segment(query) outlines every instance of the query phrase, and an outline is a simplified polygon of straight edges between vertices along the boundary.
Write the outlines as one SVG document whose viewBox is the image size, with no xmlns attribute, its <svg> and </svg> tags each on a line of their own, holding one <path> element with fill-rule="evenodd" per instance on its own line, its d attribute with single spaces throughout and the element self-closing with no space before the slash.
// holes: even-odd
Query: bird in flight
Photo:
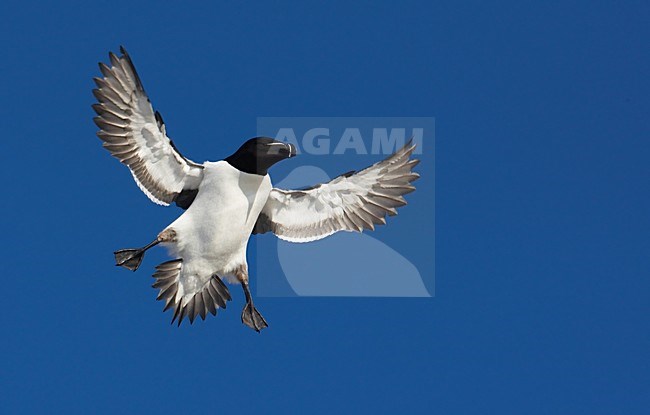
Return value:
<svg viewBox="0 0 650 415">
<path fill-rule="evenodd" d="M 362 170 L 345 173 L 328 182 L 297 190 L 286 190 L 273 187 L 268 172 L 273 165 L 296 155 L 296 146 L 266 137 L 254 137 L 245 142 L 232 154 L 220 161 L 198 164 L 183 156 L 168 136 L 161 114 L 154 110 L 128 53 L 122 46 L 120 56 L 109 52 L 110 64 L 98 63 L 103 76 L 94 78 L 97 88 L 92 91 L 98 102 L 92 105 L 97 115 L 94 119 L 103 147 L 129 169 L 137 185 L 153 203 L 166 206 L 174 203 L 185 211 L 150 243 L 140 248 L 119 250 L 114 253 L 116 265 L 135 271 L 140 265 L 146 250 L 163 243 L 175 258 L 156 266 L 154 287 L 160 291 L 157 300 L 165 301 L 164 310 L 173 310 L 172 325 L 176 320 L 179 325 L 186 317 L 192 324 L 198 315 L 204 320 L 208 313 L 216 315 L 218 308 L 225 308 L 232 295 L 224 281 L 242 286 L 247 301 L 240 317 L 243 323 L 258 332 L 267 327 L 267 322 L 254 305 L 249 286 L 249 276 L 246 255 L 247 244 L 251 235 L 272 232 L 280 239 L 298 243 L 314 241 L 341 231 L 361 232 L 365 229 L 374 230 L 375 225 L 385 224 L 387 215 L 396 215 L 396 209 L 406 204 L 404 195 L 416 189 L 411 183 L 420 176 L 412 170 L 420 160 L 411 158 L 415 146 L 411 141 L 387 158 Z"/>
</svg>

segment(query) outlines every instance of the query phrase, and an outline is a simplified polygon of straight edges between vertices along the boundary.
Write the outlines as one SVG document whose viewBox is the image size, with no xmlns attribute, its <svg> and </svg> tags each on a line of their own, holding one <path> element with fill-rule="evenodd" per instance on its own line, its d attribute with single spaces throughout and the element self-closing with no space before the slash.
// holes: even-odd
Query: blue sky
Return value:
<svg viewBox="0 0 650 415">
<path fill-rule="evenodd" d="M 335 2 L 228 6 L 218 2 L 166 6 L 159 3 L 4 1 L 0 7 L 3 48 L 0 60 L 3 203 L 3 297 L 0 413 L 188 413 L 192 412 L 325 413 L 644 413 L 650 405 L 649 255 L 650 169 L 648 4 L 634 1 L 605 5 L 588 2 Z M 151 205 L 132 182 L 127 172 L 101 148 L 92 120 L 92 77 L 98 74 L 96 63 L 123 43 L 131 52 L 149 94 L 183 153 L 196 160 L 225 157 L 256 131 L 256 117 L 436 117 L 435 188 L 435 298 L 260 298 L 257 304 L 272 326 L 259 336 L 238 322 L 244 296 L 234 286 L 231 306 L 217 317 L 190 327 L 171 328 L 150 286 L 152 267 L 167 257 L 161 249 L 151 253 L 135 275 L 112 266 L 113 249 L 146 242 L 181 211 Z M 397 247 L 418 256 L 431 250 L 432 235 L 417 222 L 429 218 L 433 168 L 424 167 L 422 187 L 383 235 L 411 228 L 411 240 Z"/>
</svg>

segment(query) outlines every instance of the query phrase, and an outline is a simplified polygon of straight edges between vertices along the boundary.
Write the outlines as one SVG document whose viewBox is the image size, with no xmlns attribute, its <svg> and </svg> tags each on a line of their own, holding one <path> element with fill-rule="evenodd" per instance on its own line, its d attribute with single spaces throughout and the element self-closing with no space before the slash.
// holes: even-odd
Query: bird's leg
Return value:
<svg viewBox="0 0 650 415">
<path fill-rule="evenodd" d="M 171 242 L 175 241 L 176 234 L 173 229 L 166 229 L 159 234 L 156 239 L 142 248 L 128 249 L 122 249 L 114 252 L 116 264 L 116 266 L 121 266 L 133 271 L 136 271 L 139 267 L 146 251 L 156 245 L 162 242 Z"/>
<path fill-rule="evenodd" d="M 235 275 L 241 284 L 245 294 L 247 303 L 243 310 L 241 315 L 242 323 L 259 332 L 268 326 L 267 322 L 254 306 L 248 282 L 248 275 L 246 267 L 242 267 L 241 269 L 235 272 Z"/>
</svg>

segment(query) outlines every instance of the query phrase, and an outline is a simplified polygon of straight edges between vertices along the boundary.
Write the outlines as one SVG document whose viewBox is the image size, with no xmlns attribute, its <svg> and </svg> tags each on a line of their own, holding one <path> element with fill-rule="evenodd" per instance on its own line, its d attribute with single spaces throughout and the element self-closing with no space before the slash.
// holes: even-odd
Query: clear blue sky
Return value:
<svg viewBox="0 0 650 415">
<path fill-rule="evenodd" d="M 160 3 L 6 1 L 1 4 L 0 119 L 2 130 L 3 223 L 0 412 L 5 413 L 232 413 L 475 413 L 556 414 L 645 413 L 650 405 L 649 375 L 650 255 L 650 126 L 649 8 L 646 2 L 628 1 L 605 6 L 591 2 L 398 2 L 338 2 L 225 6 L 220 2 L 187 2 L 170 8 Z M 113 249 L 145 242 L 180 212 L 151 205 L 132 183 L 128 173 L 99 146 L 90 108 L 96 63 L 122 43 L 130 50 L 152 99 L 184 153 L 200 161 L 229 154 L 240 141 L 254 135 L 258 116 L 415 116 L 436 118 L 436 282 L 434 298 L 407 299 L 311 298 L 261 298 L 258 304 L 272 326 L 259 336 L 239 323 L 242 295 L 233 287 L 234 303 L 217 318 L 192 326 L 170 327 L 151 287 L 151 268 L 166 257 L 161 250 L 152 253 L 135 275 L 112 266 Z M 400 220 L 406 224 L 430 214 L 417 191 Z M 409 250 L 426 253 L 432 235 L 414 230 Z"/>
</svg>

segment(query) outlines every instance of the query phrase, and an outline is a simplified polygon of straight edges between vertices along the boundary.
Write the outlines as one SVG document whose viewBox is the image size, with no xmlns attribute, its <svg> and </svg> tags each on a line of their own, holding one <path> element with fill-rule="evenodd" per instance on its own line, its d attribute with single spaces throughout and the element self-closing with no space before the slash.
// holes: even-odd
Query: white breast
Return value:
<svg viewBox="0 0 650 415">
<path fill-rule="evenodd" d="M 228 276 L 236 267 L 246 263 L 246 245 L 258 216 L 267 199 L 272 187 L 269 176 L 262 176 L 241 172 L 224 161 L 205 164 L 204 177 L 201 183 L 197 197 L 187 211 L 168 227 L 176 230 L 177 242 L 170 245 L 170 249 L 174 254 L 183 259 L 184 272 L 190 272 L 203 275 L 216 273 L 222 277 Z"/>
</svg>

